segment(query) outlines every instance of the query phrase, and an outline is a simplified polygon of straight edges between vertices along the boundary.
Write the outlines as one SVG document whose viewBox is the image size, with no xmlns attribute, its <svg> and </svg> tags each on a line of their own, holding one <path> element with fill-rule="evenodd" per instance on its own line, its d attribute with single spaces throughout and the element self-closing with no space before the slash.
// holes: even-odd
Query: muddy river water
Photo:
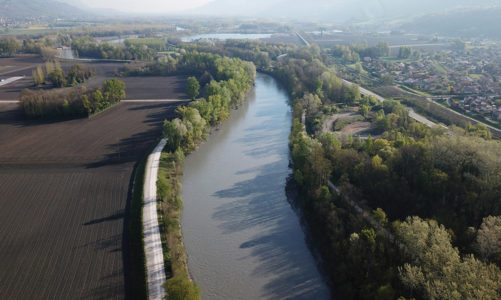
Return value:
<svg viewBox="0 0 501 300">
<path fill-rule="evenodd" d="M 186 247 L 190 272 L 195 281 L 201 286 L 204 299 L 329 299 L 329 290 L 318 270 L 308 246 L 298 217 L 288 202 L 285 193 L 286 178 L 292 171 L 288 168 L 289 158 L 288 139 L 291 123 L 291 112 L 286 91 L 281 88 L 274 79 L 266 75 L 258 74 L 255 87 L 249 94 L 245 103 L 238 110 L 233 111 L 231 119 L 225 122 L 197 151 L 186 158 L 182 182 L 184 206 L 182 218 L 182 230 Z"/>
</svg>

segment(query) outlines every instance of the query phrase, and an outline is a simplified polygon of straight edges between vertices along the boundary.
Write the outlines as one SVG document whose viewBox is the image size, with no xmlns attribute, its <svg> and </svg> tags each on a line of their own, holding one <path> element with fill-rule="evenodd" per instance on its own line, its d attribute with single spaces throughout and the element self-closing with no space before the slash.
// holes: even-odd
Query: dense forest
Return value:
<svg viewBox="0 0 501 300">
<path fill-rule="evenodd" d="M 80 117 L 88 116 L 101 111 L 117 103 L 125 97 L 125 84 L 121 81 L 117 79 L 111 79 L 104 82 L 101 88 L 95 89 L 88 89 L 84 86 L 74 88 L 62 91 L 58 90 L 47 91 L 43 90 L 33 90 L 27 89 L 23 90 L 20 97 L 21 101 L 21 107 L 25 115 L 32 118 L 38 118 L 42 119 L 51 118 L 57 118 Z"/>
<path fill-rule="evenodd" d="M 501 297 L 501 243 L 501 177 L 500 141 L 490 139 L 487 128 L 465 124 L 465 128 L 451 127 L 447 132 L 439 128 L 430 128 L 409 118 L 407 109 L 397 101 L 386 101 L 382 104 L 371 97 L 363 97 L 355 85 L 345 86 L 337 76 L 325 54 L 316 47 L 293 47 L 249 42 L 218 44 L 215 51 L 247 59 L 267 57 L 266 63 L 256 61 L 261 70 L 271 74 L 285 86 L 293 100 L 294 121 L 290 141 L 294 172 L 294 182 L 301 194 L 298 201 L 323 260 L 326 272 L 333 283 L 335 294 L 344 299 L 440 298 L 445 299 L 496 299 Z M 363 139 L 321 132 L 320 125 L 324 118 L 340 109 L 349 107 L 355 109 L 373 123 L 380 137 Z M 203 46 L 199 46 L 198 51 L 209 51 Z M 382 43 L 379 51 L 387 51 Z M 342 193 L 337 194 L 329 183 Z M 304 114 L 305 124 L 300 121 Z M 356 210 L 361 207 L 365 214 Z"/>
<path fill-rule="evenodd" d="M 72 49 L 77 53 L 79 57 L 84 57 L 102 59 L 134 60 L 152 61 L 156 55 L 156 51 L 163 50 L 165 47 L 165 43 L 162 44 L 157 42 L 153 39 L 145 42 L 140 42 L 137 40 L 127 41 L 122 45 L 115 45 L 104 43 L 99 44 L 93 40 L 93 38 L 84 36 L 74 39 L 71 44 Z"/>
</svg>

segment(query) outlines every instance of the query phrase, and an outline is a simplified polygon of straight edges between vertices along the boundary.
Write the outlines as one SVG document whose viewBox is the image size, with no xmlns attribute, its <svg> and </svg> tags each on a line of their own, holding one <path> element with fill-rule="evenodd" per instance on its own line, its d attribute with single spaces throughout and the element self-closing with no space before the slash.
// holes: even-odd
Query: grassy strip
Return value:
<svg viewBox="0 0 501 300">
<path fill-rule="evenodd" d="M 408 92 L 416 94 L 422 96 L 427 97 L 431 97 L 431 95 L 425 92 L 413 89 L 405 85 L 400 85 L 399 87 L 404 90 Z"/>
<path fill-rule="evenodd" d="M 112 108 L 116 106 L 121 103 L 121 99 L 120 101 L 113 103 L 109 104 L 111 105 L 103 109 L 92 113 L 88 115 L 87 119 L 91 119 Z"/>
<path fill-rule="evenodd" d="M 147 299 L 146 268 L 146 262 L 145 258 L 142 220 L 143 202 L 143 194 L 145 170 L 147 157 L 146 155 L 137 166 L 134 175 L 134 183 L 132 193 L 132 199 L 130 209 L 128 232 L 128 245 L 129 255 L 128 259 L 130 267 L 129 293 L 132 299 Z"/>
<path fill-rule="evenodd" d="M 160 159 L 159 176 L 157 182 L 158 193 L 162 199 L 158 206 L 159 214 L 159 220 L 166 272 L 168 280 L 167 283 L 167 291 L 172 293 L 182 291 L 185 297 L 182 299 L 200 299 L 201 290 L 196 283 L 192 282 L 188 271 L 187 260 L 181 229 L 180 219 L 182 211 L 182 200 L 179 196 L 181 189 L 180 179 L 182 175 L 182 171 L 184 159 L 184 153 L 180 149 L 174 153 L 170 152 L 163 152 Z"/>
</svg>

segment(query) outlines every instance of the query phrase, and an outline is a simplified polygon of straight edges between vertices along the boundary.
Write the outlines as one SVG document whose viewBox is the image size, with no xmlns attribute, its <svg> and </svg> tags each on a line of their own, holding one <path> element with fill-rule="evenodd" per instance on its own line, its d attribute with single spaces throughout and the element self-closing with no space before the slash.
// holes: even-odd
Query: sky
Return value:
<svg viewBox="0 0 501 300">
<path fill-rule="evenodd" d="M 119 11 L 137 13 L 164 13 L 177 12 L 198 7 L 214 0 L 80 0 L 80 2 L 92 8 L 112 8 Z"/>
</svg>

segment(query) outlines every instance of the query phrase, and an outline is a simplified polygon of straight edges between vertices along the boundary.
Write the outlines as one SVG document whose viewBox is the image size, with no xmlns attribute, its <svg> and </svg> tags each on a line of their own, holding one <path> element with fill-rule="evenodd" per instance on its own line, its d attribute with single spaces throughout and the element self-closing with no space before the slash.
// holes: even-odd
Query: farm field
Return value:
<svg viewBox="0 0 501 300">
<path fill-rule="evenodd" d="M 28 75 L 31 76 L 31 70 L 37 66 L 38 64 L 42 64 L 43 62 L 42 58 L 37 55 L 20 55 L 15 57 L 9 58 L 0 58 L 0 77 L 2 78 L 7 77 Z"/>
<path fill-rule="evenodd" d="M 186 98 L 185 91 L 185 83 L 188 76 L 171 76 L 167 77 L 117 77 L 126 83 L 126 100 L 147 99 L 181 99 Z M 0 87 L 0 100 L 18 100 L 22 90 L 26 88 L 34 88 L 32 76 L 32 71 L 39 65 L 45 64 L 40 58 L 33 56 L 21 56 L 13 58 L 0 58 L 0 66 L 9 66 L 4 69 L 0 70 L 0 77 L 4 79 L 15 76 L 27 76 L 22 79 L 4 86 Z M 94 68 L 96 73 L 91 79 L 82 85 L 92 88 L 100 87 L 104 81 L 111 78 L 115 78 L 122 68 L 124 63 L 116 62 L 63 62 L 61 63 L 63 70 L 67 71 L 72 65 L 79 63 Z"/>
<path fill-rule="evenodd" d="M 137 163 L 160 135 L 163 120 L 174 117 L 178 103 L 122 103 L 92 118 L 55 122 L 43 122 L 23 119 L 15 104 L 0 104 L 0 227 L 2 231 L 0 238 L 0 280 L 2 284 L 0 299 L 127 299 L 130 286 L 130 260 L 128 256 L 126 227 L 130 198 L 131 178 Z"/>
</svg>

